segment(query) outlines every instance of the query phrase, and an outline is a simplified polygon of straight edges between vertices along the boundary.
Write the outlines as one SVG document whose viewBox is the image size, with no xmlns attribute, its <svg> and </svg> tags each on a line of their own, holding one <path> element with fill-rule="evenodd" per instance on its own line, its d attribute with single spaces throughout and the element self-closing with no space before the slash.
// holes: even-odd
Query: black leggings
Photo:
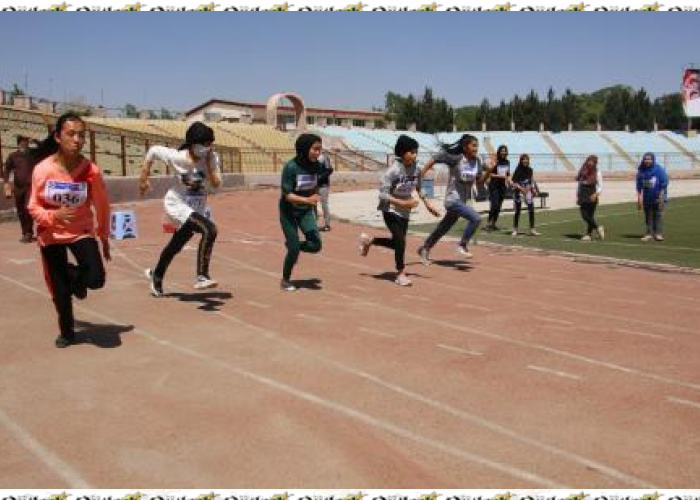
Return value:
<svg viewBox="0 0 700 500">
<path fill-rule="evenodd" d="M 514 199 L 514 210 L 515 210 L 513 227 L 516 229 L 519 227 L 519 221 L 522 208 L 522 201 L 519 199 Z M 526 203 L 527 209 L 528 209 L 530 229 L 534 229 L 535 225 L 535 210 L 534 203 Z"/>
<path fill-rule="evenodd" d="M 384 220 L 387 227 L 392 234 L 392 238 L 374 238 L 371 244 L 392 249 L 395 251 L 395 262 L 397 271 L 402 272 L 405 267 L 404 263 L 406 243 L 406 236 L 408 229 L 409 220 L 390 212 L 384 211 L 383 216 Z"/>
<path fill-rule="evenodd" d="M 597 208 L 598 202 L 587 202 L 580 205 L 580 209 L 581 215 L 583 219 L 587 224 L 587 234 L 589 235 L 598 228 L 598 226 L 595 220 L 595 213 Z"/>
<path fill-rule="evenodd" d="M 93 238 L 85 238 L 69 244 L 61 244 L 49 245 L 41 248 L 46 282 L 52 295 L 54 304 L 58 314 L 60 332 L 62 336 L 69 338 L 74 337 L 74 320 L 72 304 L 72 293 L 77 288 L 87 288 L 93 290 L 102 288 L 105 283 L 105 272 L 97 241 Z M 77 266 L 68 262 L 67 249 L 69 249 L 77 261 Z"/>
<path fill-rule="evenodd" d="M 504 189 L 495 188 L 489 191 L 490 205 L 490 210 L 489 212 L 488 221 L 490 224 L 495 226 L 500 214 L 505 196 L 506 194 Z"/>
<path fill-rule="evenodd" d="M 179 228 L 173 235 L 170 241 L 163 250 L 160 257 L 154 272 L 155 277 L 162 279 L 173 259 L 182 249 L 193 236 L 195 232 L 202 235 L 198 249 L 197 264 L 197 275 L 209 278 L 209 267 L 214 243 L 217 237 L 217 228 L 212 222 L 198 213 L 193 212 L 188 219 L 186 223 Z"/>
</svg>

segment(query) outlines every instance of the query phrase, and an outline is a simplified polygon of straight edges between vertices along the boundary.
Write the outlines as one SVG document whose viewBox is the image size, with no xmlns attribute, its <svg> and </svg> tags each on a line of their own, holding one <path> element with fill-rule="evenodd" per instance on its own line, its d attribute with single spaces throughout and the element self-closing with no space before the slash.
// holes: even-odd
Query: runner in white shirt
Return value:
<svg viewBox="0 0 700 500">
<path fill-rule="evenodd" d="M 186 133 L 185 143 L 177 150 L 161 146 L 153 146 L 148 150 L 143 167 L 139 187 L 141 196 L 151 188 L 148 179 L 153 161 L 160 160 L 168 165 L 175 176 L 177 184 L 168 191 L 164 199 L 164 205 L 166 216 L 177 228 L 171 240 L 163 250 L 155 269 L 147 269 L 146 274 L 151 282 L 151 292 L 153 296 L 159 297 L 163 295 L 163 279 L 168 267 L 172 261 L 196 232 L 202 235 L 198 250 L 197 265 L 197 276 L 194 288 L 200 290 L 216 287 L 218 283 L 209 277 L 209 265 L 213 248 L 217 235 L 217 227 L 205 216 L 207 196 L 204 182 L 208 181 L 212 188 L 219 188 L 222 182 L 219 155 L 211 150 L 215 138 L 213 130 L 201 122 L 196 122 L 189 127 Z"/>
</svg>

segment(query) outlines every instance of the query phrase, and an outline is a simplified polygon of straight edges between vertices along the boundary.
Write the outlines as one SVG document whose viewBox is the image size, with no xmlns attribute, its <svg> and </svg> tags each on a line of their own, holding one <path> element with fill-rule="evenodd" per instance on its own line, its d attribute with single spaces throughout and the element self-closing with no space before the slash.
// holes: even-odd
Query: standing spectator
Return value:
<svg viewBox="0 0 700 500">
<path fill-rule="evenodd" d="M 583 219 L 587 224 L 587 230 L 580 240 L 588 242 L 591 241 L 594 230 L 602 241 L 606 235 L 603 227 L 598 225 L 595 219 L 595 214 L 602 191 L 603 181 L 602 175 L 598 167 L 598 157 L 594 155 L 590 155 L 581 168 L 576 178 L 578 183 L 577 196 L 577 203 L 580 208 L 580 212 Z"/>
<path fill-rule="evenodd" d="M 646 233 L 642 240 L 647 241 L 654 239 L 657 241 L 663 241 L 664 239 L 662 232 L 662 217 L 666 201 L 668 182 L 668 177 L 664 168 L 660 165 L 656 163 L 656 159 L 654 153 L 646 153 L 643 158 L 639 167 L 636 181 L 638 197 L 638 209 L 644 211 L 646 226 Z"/>
<path fill-rule="evenodd" d="M 31 154 L 29 150 L 29 138 L 22 136 L 17 136 L 17 142 L 18 150 L 9 155 L 5 164 L 3 175 L 5 195 L 7 199 L 14 195 L 17 213 L 20 222 L 22 234 L 20 242 L 25 243 L 29 243 L 35 240 L 33 232 L 33 221 L 27 207 L 31 190 L 31 182 L 34 166 L 34 162 Z M 14 173 L 14 179 L 13 184 L 9 182 L 10 173 Z"/>
<path fill-rule="evenodd" d="M 334 171 L 330 159 L 329 151 L 323 150 L 321 155 L 318 160 L 321 165 L 321 171 L 319 175 L 318 182 L 320 201 L 323 213 L 324 221 L 324 225 L 318 230 L 323 231 L 330 231 L 330 223 L 331 217 L 329 207 L 330 177 Z"/>
<path fill-rule="evenodd" d="M 504 145 L 500 145 L 497 151 L 495 165 L 492 167 L 489 178 L 489 190 L 490 208 L 488 221 L 484 229 L 487 231 L 500 231 L 496 224 L 501 211 L 503 202 L 506 196 L 510 181 L 511 176 L 510 169 L 510 163 L 508 159 L 508 148 Z"/>
<path fill-rule="evenodd" d="M 530 228 L 529 235 L 534 236 L 538 236 L 541 234 L 535 230 L 535 215 L 534 198 L 537 192 L 533 169 L 530 165 L 530 159 L 528 154 L 522 154 L 512 178 L 513 186 L 513 197 L 515 214 L 512 234 L 513 238 L 518 236 L 518 229 L 522 203 L 524 201 L 527 207 L 529 218 L 529 224 Z"/>
</svg>

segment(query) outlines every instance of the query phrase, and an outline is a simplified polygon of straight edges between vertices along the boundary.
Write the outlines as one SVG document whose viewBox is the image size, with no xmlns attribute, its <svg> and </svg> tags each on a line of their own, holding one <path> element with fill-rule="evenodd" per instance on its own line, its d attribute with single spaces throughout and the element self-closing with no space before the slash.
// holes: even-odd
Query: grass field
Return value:
<svg viewBox="0 0 700 500">
<path fill-rule="evenodd" d="M 648 262 L 671 264 L 688 267 L 700 268 L 700 196 L 673 198 L 667 205 L 663 221 L 665 242 L 643 242 L 639 240 L 645 233 L 643 213 L 637 210 L 636 203 L 629 203 L 599 206 L 596 216 L 597 222 L 606 228 L 606 241 L 594 240 L 590 243 L 579 241 L 586 227 L 577 208 L 553 211 L 536 210 L 536 227 L 543 235 L 536 237 L 523 235 L 529 229 L 527 210 L 521 214 L 520 227 L 521 235 L 516 238 L 511 237 L 513 214 L 511 201 L 506 201 L 498 225 L 502 231 L 497 233 L 479 232 L 477 239 L 507 245 L 516 245 L 570 252 L 588 255 L 603 256 Z M 465 226 L 464 220 L 460 220 L 451 231 L 450 236 L 460 236 Z M 436 224 L 412 226 L 413 230 L 430 232 Z M 483 214 L 483 225 L 488 215 Z"/>
</svg>

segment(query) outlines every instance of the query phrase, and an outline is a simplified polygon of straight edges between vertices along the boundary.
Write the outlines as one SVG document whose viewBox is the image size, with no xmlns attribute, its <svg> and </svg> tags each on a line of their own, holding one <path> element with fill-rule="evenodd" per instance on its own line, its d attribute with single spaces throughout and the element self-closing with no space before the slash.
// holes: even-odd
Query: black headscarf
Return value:
<svg viewBox="0 0 700 500">
<path fill-rule="evenodd" d="M 309 159 L 309 152 L 314 143 L 319 142 L 323 142 L 321 138 L 315 134 L 305 133 L 298 137 L 295 143 L 296 155 L 295 160 L 297 164 L 305 168 L 313 167 L 314 165 L 318 165 L 318 162 L 312 163 Z"/>
</svg>

